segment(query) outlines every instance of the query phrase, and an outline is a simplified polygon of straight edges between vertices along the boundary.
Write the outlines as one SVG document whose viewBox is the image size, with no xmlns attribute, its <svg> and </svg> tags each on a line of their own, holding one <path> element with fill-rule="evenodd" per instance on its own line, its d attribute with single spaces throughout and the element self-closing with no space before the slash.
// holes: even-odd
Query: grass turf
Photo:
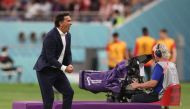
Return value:
<svg viewBox="0 0 190 109">
<path fill-rule="evenodd" d="M 14 101 L 25 100 L 41 100 L 41 97 L 39 87 L 37 84 L 0 84 L 0 109 L 11 109 L 13 100 Z M 74 99 L 75 100 L 106 100 L 106 98 L 105 93 L 94 94 L 84 90 L 79 89 L 77 84 L 72 84 L 72 86 L 75 92 Z M 189 109 L 190 105 L 189 102 L 190 98 L 189 91 L 189 85 L 190 83 L 182 83 L 182 105 L 179 107 L 171 107 L 171 109 Z"/>
</svg>

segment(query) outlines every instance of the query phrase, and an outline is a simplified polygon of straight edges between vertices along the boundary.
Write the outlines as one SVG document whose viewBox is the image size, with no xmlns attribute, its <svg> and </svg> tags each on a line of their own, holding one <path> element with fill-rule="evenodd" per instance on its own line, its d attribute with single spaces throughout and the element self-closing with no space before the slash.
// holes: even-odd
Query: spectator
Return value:
<svg viewBox="0 0 190 109">
<path fill-rule="evenodd" d="M 123 14 L 124 10 L 124 5 L 119 1 L 121 0 L 111 0 L 112 4 L 112 11 L 115 12 L 116 10 L 120 13 Z"/>
<path fill-rule="evenodd" d="M 98 19 L 90 12 L 93 11 L 99 11 L 99 14 L 94 13 L 96 14 L 95 15 L 100 15 L 102 21 L 102 18 L 104 21 L 108 19 L 111 15 L 113 13 L 117 10 L 122 16 L 127 16 L 129 15 L 148 3 L 153 1 L 155 0 L 0 0 L 0 11 L 3 11 L 3 18 L 7 15 L 7 17 L 12 17 L 12 18 L 8 20 L 14 20 L 18 17 L 21 20 L 52 20 L 52 16 L 54 16 L 50 14 L 53 12 L 67 11 L 71 11 L 74 12 L 74 19 L 84 21 L 95 21 Z M 17 11 L 12 14 L 14 15 L 16 12 L 16 17 L 11 15 L 9 15 L 10 11 Z M 82 13 L 80 12 L 83 11 Z"/>
<path fill-rule="evenodd" d="M 43 19 L 47 19 L 48 21 L 48 16 L 50 15 L 52 6 L 50 2 L 47 0 L 40 0 L 40 4 L 39 2 L 40 6 L 39 11 L 39 15 L 42 16 Z"/>
<path fill-rule="evenodd" d="M 100 3 L 101 7 L 100 5 L 99 14 L 101 16 L 102 16 L 103 21 L 108 20 L 108 19 L 111 15 L 111 11 L 112 13 L 111 8 L 111 4 L 107 1 L 109 0 L 101 0 Z"/>
<path fill-rule="evenodd" d="M 119 36 L 118 33 L 113 33 L 112 37 L 113 39 L 113 41 L 109 42 L 106 47 L 107 54 L 108 58 L 108 66 L 110 70 L 114 68 L 116 65 L 117 64 L 125 59 L 129 58 L 128 57 L 127 53 L 126 52 L 127 48 L 127 44 L 124 42 L 119 40 Z"/>
<path fill-rule="evenodd" d="M 44 0 L 32 0 L 28 5 L 27 7 L 26 16 L 25 15 L 26 19 L 30 20 L 33 19 L 40 19 L 44 18 L 42 19 L 47 19 L 47 16 L 49 16 L 51 12 L 51 5 L 48 1 Z"/>
<path fill-rule="evenodd" d="M 76 0 L 71 0 L 69 6 L 69 11 L 78 12 L 79 10 L 79 6 L 80 8 L 78 1 Z"/>
<path fill-rule="evenodd" d="M 37 41 L 36 33 L 34 32 L 33 31 L 30 35 L 30 40 L 32 43 L 36 43 Z"/>
<path fill-rule="evenodd" d="M 78 0 L 80 5 L 80 6 L 79 10 L 82 11 L 89 11 L 91 3 L 91 0 Z"/>
<path fill-rule="evenodd" d="M 117 10 L 116 9 L 112 15 L 112 20 L 111 18 L 112 22 L 112 25 L 115 26 L 120 25 L 124 23 L 124 17 L 120 14 L 121 13 Z"/>
<path fill-rule="evenodd" d="M 100 5 L 100 1 L 98 0 L 91 0 L 90 11 L 99 11 Z"/>
<path fill-rule="evenodd" d="M 79 1 L 81 0 L 71 0 L 64 2 L 66 1 L 55 0 L 53 1 L 52 10 L 53 12 L 66 11 L 79 11 L 80 6 Z"/>
<path fill-rule="evenodd" d="M 19 43 L 23 44 L 24 42 L 25 44 L 26 39 L 25 34 L 22 32 L 20 32 L 18 36 L 18 39 Z"/>
<path fill-rule="evenodd" d="M 13 9 L 15 6 L 16 0 L 1 0 L 1 3 L 4 10 L 13 10 Z"/>
<path fill-rule="evenodd" d="M 168 34 L 168 33 L 166 29 L 161 29 L 159 35 L 160 33 L 160 39 L 157 40 L 158 45 L 159 44 L 163 44 L 167 47 L 169 51 L 171 56 L 170 57 L 170 61 L 172 62 L 176 62 L 177 53 L 176 49 L 176 45 L 175 40 L 169 37 Z"/>
<path fill-rule="evenodd" d="M 55 0 L 53 1 L 52 2 L 52 11 L 55 12 L 61 11 L 63 7 L 62 4 L 59 3 L 59 0 Z"/>
<path fill-rule="evenodd" d="M 20 12 L 25 12 L 27 8 L 27 3 L 29 3 L 25 0 L 18 0 L 20 1 L 16 1 L 16 4 L 15 9 Z"/>
<path fill-rule="evenodd" d="M 2 0 L 0 0 L 0 11 L 3 11 L 4 10 L 2 2 Z"/>
<path fill-rule="evenodd" d="M 11 79 L 13 74 L 16 73 L 17 75 L 17 82 L 20 83 L 21 82 L 21 78 L 22 70 L 20 67 L 16 67 L 14 66 L 14 62 L 12 58 L 9 56 L 8 51 L 8 47 L 4 47 L 3 46 L 2 51 L 0 55 L 0 64 L 1 70 L 5 72 L 6 73 L 7 73 L 9 81 Z"/>
<path fill-rule="evenodd" d="M 131 15 L 131 5 L 129 1 L 127 2 L 125 2 L 124 5 L 124 16 L 127 17 L 130 15 Z"/>
<path fill-rule="evenodd" d="M 142 37 L 141 35 L 138 39 L 137 37 L 134 50 L 134 56 L 137 56 L 145 54 L 150 54 L 152 53 L 152 49 L 156 42 L 155 39 L 152 38 L 149 34 L 148 28 L 147 27 L 143 27 L 145 28 L 142 28 Z M 145 71 L 147 78 L 147 80 L 150 80 L 151 76 L 151 71 L 152 61 L 148 61 L 150 62 L 146 63 L 144 69 L 145 67 Z"/>
<path fill-rule="evenodd" d="M 30 20 L 36 16 L 37 16 L 40 8 L 40 4 L 36 1 L 38 0 L 31 0 L 27 5 L 27 9 L 25 14 L 25 18 L 28 20 Z"/>
</svg>

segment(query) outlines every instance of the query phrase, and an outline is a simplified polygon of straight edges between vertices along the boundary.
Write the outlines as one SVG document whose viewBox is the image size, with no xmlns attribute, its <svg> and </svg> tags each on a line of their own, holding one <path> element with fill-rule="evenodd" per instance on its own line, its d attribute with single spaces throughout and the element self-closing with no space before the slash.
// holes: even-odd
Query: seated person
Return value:
<svg viewBox="0 0 190 109">
<path fill-rule="evenodd" d="M 20 67 L 16 67 L 14 66 L 14 62 L 10 56 L 8 54 L 8 48 L 7 47 L 3 47 L 2 50 L 1 54 L 0 55 L 0 66 L 1 70 L 5 72 L 6 73 L 7 73 L 9 81 L 12 77 L 13 73 L 16 73 L 17 75 L 17 82 L 20 82 L 21 81 L 21 77 L 22 69 Z"/>
<path fill-rule="evenodd" d="M 179 84 L 178 75 L 176 67 L 177 66 L 173 63 L 168 61 L 169 56 L 170 56 L 169 52 L 165 46 L 161 44 L 158 44 L 154 46 L 153 51 L 153 56 L 156 63 L 153 70 L 151 78 L 151 80 L 144 83 L 138 83 L 134 81 L 131 85 L 132 89 L 139 89 L 137 88 L 144 89 L 152 89 L 152 91 L 148 93 L 144 93 L 133 95 L 131 99 L 131 102 L 143 102 L 145 103 L 150 102 L 154 102 L 159 100 L 162 96 L 163 92 L 169 85 L 174 84 Z"/>
</svg>

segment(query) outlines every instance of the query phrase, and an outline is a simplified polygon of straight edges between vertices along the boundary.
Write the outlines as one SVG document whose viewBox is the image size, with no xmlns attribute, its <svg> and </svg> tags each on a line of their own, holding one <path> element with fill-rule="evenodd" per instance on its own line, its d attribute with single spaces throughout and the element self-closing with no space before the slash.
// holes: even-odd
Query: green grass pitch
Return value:
<svg viewBox="0 0 190 109">
<path fill-rule="evenodd" d="M 0 87 L 0 109 L 11 109 L 12 107 L 12 103 L 13 101 L 32 100 L 41 100 L 41 97 L 39 88 L 38 84 L 2 84 L 1 82 Z M 102 93 L 94 94 L 90 92 L 80 89 L 79 89 L 77 84 L 72 84 L 72 86 L 75 92 L 74 99 L 75 100 L 106 100 L 106 98 L 105 93 Z M 172 107 L 169 109 L 190 109 L 190 83 L 182 83 L 182 93 L 181 106 L 179 107 Z M 61 99 L 61 96 L 59 96 L 58 99 Z"/>
</svg>

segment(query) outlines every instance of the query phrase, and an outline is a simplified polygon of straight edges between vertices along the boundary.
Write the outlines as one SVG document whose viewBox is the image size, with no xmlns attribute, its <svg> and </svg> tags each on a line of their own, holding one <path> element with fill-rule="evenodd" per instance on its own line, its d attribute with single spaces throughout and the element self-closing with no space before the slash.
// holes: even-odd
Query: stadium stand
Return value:
<svg viewBox="0 0 190 109">
<path fill-rule="evenodd" d="M 0 15 L 0 19 L 7 20 L 12 20 L 16 21 L 21 20 L 35 21 L 37 20 L 46 21 L 51 20 L 54 15 L 55 14 L 61 11 L 71 11 L 74 20 L 85 22 L 92 21 L 103 21 L 110 20 L 115 17 L 111 14 L 116 10 L 124 16 L 126 17 L 130 15 L 132 13 L 140 9 L 145 5 L 153 1 L 154 0 L 71 0 L 55 0 L 57 1 L 51 0 L 20 0 L 22 1 L 14 0 L 3 0 L 1 1 L 0 2 L 0 12 L 2 12 Z"/>
</svg>

